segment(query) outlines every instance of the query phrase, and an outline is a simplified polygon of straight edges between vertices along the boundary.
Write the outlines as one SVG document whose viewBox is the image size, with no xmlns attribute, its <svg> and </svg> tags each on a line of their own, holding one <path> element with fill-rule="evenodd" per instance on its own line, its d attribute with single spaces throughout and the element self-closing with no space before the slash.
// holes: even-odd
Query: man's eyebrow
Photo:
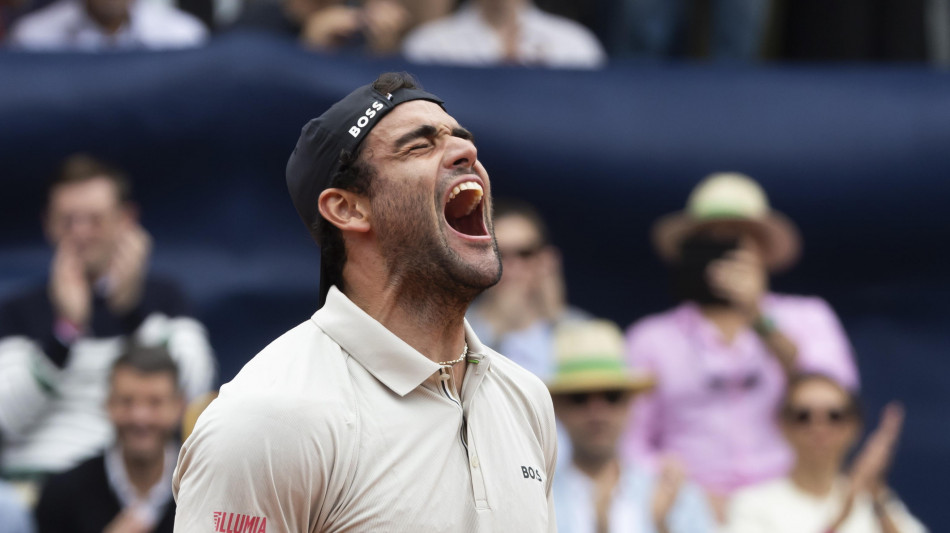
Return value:
<svg viewBox="0 0 950 533">
<path fill-rule="evenodd" d="M 398 150 L 415 140 L 422 138 L 430 139 L 434 137 L 438 134 L 438 129 L 431 125 L 423 125 L 399 137 L 394 144 L 395 149 Z M 472 133 L 466 129 L 460 126 L 452 129 L 451 135 L 456 137 L 471 141 L 475 141 Z"/>
<path fill-rule="evenodd" d="M 398 150 L 407 144 L 417 139 L 424 138 L 428 139 L 434 137 L 438 131 L 433 125 L 423 125 L 399 137 L 394 144 L 394 148 Z"/>
<path fill-rule="evenodd" d="M 459 126 L 452 130 L 452 135 L 460 138 L 474 142 L 474 137 L 472 133 L 463 127 Z"/>
</svg>

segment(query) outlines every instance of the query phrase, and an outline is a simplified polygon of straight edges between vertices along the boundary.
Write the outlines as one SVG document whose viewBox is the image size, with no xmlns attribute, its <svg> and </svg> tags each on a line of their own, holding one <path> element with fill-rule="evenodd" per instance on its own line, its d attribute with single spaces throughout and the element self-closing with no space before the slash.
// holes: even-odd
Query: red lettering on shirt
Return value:
<svg viewBox="0 0 950 533">
<path fill-rule="evenodd" d="M 215 511 L 213 514 L 214 533 L 266 533 L 266 525 L 267 521 L 266 517 L 262 517 L 247 515 L 239 513 L 232 513 L 220 511 Z"/>
</svg>

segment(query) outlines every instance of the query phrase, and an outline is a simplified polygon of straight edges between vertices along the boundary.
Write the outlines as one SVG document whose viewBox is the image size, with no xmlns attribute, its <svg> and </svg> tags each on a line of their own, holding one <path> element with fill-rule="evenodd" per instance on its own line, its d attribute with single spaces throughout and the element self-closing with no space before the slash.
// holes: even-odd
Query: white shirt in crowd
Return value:
<svg viewBox="0 0 950 533">
<path fill-rule="evenodd" d="M 496 31 L 484 21 L 477 6 L 470 2 L 460 7 L 455 14 L 426 24 L 411 32 L 404 41 L 403 52 L 408 60 L 421 63 L 439 63 L 469 66 L 487 66 L 501 64 L 504 60 L 503 44 Z M 547 13 L 530 4 L 520 12 L 520 30 L 518 46 L 518 54 L 521 64 L 565 68 L 596 68 L 606 63 L 606 53 L 594 34 L 580 24 L 566 18 Z"/>
<path fill-rule="evenodd" d="M 23 17 L 12 29 L 9 39 L 10 46 L 39 51 L 98 51 L 114 49 L 170 49 L 198 46 L 208 38 L 208 30 L 196 17 L 163 3 L 144 0 L 132 0 L 129 21 L 114 34 L 107 34 L 87 13 L 82 0 L 58 0 L 50 5 Z"/>
<path fill-rule="evenodd" d="M 346 531 L 427 532 L 555 532 L 552 486 L 556 457 L 555 422 L 550 394 L 538 378 L 481 344 L 466 322 L 467 366 L 460 396 L 452 383 L 439 380 L 440 366 L 408 345 L 332 287 L 325 305 L 307 321 L 281 336 L 251 360 L 200 417 L 193 433 L 183 445 L 173 483 L 177 504 L 175 532 L 190 533 L 225 530 L 335 533 Z"/>
<path fill-rule="evenodd" d="M 780 478 L 775 480 L 748 487 L 737 492 L 730 503 L 726 533 L 826 533 L 841 511 L 847 487 L 847 479 L 841 478 L 829 495 L 823 498 L 816 497 L 801 490 L 788 478 Z M 848 518 L 834 533 L 876 533 L 881 531 L 869 495 L 865 494 L 857 497 Z M 909 513 L 904 505 L 897 499 L 892 499 L 885 507 L 888 515 L 901 533 L 926 533 L 926 528 Z"/>
</svg>

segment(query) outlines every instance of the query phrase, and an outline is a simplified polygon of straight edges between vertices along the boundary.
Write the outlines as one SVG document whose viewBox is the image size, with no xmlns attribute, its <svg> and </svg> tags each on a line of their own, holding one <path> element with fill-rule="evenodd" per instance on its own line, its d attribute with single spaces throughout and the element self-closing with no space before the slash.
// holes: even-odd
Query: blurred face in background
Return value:
<svg viewBox="0 0 950 533">
<path fill-rule="evenodd" d="M 708 223 L 696 230 L 695 234 L 714 241 L 738 243 L 736 248 L 754 253 L 761 264 L 764 259 L 764 238 L 755 231 L 753 225 L 740 221 L 724 220 L 724 221 Z"/>
<path fill-rule="evenodd" d="M 536 284 L 544 270 L 551 267 L 550 263 L 556 260 L 556 256 L 551 248 L 547 246 L 538 230 L 528 218 L 518 215 L 509 215 L 494 220 L 494 231 L 503 267 L 501 279 L 494 290 L 503 290 L 519 286 Z"/>
<path fill-rule="evenodd" d="M 632 398 L 631 392 L 618 390 L 596 391 L 555 395 L 554 400 L 555 412 L 571 439 L 574 456 L 580 460 L 601 461 L 612 459 L 617 453 L 618 442 L 625 429 Z"/>
<path fill-rule="evenodd" d="M 169 372 L 158 372 L 144 373 L 127 366 L 119 366 L 114 370 L 111 389 L 107 404 L 107 408 L 110 419 L 116 431 L 117 440 L 127 461 L 154 461 L 164 457 L 164 449 L 179 427 L 184 406 L 184 400 L 178 389 L 174 375 Z"/>
<path fill-rule="evenodd" d="M 72 247 L 83 263 L 88 276 L 95 277 L 105 273 L 115 251 L 120 234 L 134 219 L 131 209 L 122 203 L 115 183 L 106 177 L 99 177 L 77 182 L 58 185 L 51 191 L 45 217 L 45 230 L 49 241 L 55 248 L 63 245 Z"/>
<path fill-rule="evenodd" d="M 820 467 L 834 467 L 839 470 L 848 452 L 856 440 L 860 432 L 860 421 L 848 393 L 838 385 L 825 379 L 818 378 L 806 380 L 797 385 L 790 393 L 782 414 L 782 429 L 789 443 L 796 453 L 799 462 Z"/>
<path fill-rule="evenodd" d="M 85 0 L 87 10 L 92 17 L 102 25 L 112 30 L 114 30 L 127 21 L 133 0 Z"/>
</svg>

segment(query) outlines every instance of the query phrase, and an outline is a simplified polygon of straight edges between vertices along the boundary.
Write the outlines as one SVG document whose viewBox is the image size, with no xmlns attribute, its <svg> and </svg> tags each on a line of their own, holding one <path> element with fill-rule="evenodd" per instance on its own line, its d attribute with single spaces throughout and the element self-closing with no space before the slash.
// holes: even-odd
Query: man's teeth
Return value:
<svg viewBox="0 0 950 533">
<path fill-rule="evenodd" d="M 450 194 L 449 199 L 450 200 L 454 199 L 461 191 L 468 190 L 473 190 L 477 191 L 476 198 L 481 198 L 483 191 L 482 187 L 478 183 L 474 182 L 464 182 L 456 186 L 455 186 Z"/>
<path fill-rule="evenodd" d="M 454 187 L 449 196 L 449 202 L 455 199 L 457 195 L 466 190 L 475 191 L 472 195 L 470 204 L 464 214 L 469 214 L 473 211 L 480 201 L 483 195 L 483 189 L 478 183 L 472 181 L 464 182 Z"/>
</svg>

